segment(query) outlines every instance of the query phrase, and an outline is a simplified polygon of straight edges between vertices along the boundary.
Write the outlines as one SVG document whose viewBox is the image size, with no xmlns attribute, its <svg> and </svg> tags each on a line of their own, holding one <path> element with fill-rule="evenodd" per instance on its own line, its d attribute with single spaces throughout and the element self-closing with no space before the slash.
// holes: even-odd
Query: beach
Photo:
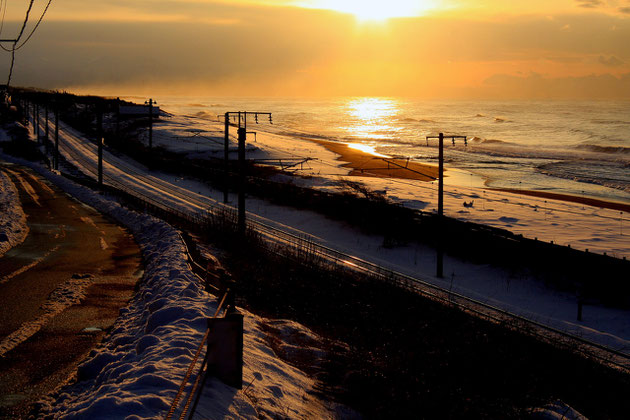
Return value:
<svg viewBox="0 0 630 420">
<path fill-rule="evenodd" d="M 422 163 L 393 158 L 387 158 L 351 147 L 347 144 L 321 140 L 309 140 L 323 146 L 328 150 L 339 155 L 338 160 L 344 162 L 341 166 L 353 169 L 347 174 L 349 176 L 406 179 L 431 182 L 438 178 L 438 167 Z M 630 204 L 567 194 L 530 190 L 506 189 L 497 189 L 495 190 L 517 195 L 522 195 L 580 204 L 630 213 Z M 449 175 L 445 168 L 445 178 Z"/>
<path fill-rule="evenodd" d="M 353 176 L 360 176 L 405 179 L 424 181 L 433 181 L 438 179 L 439 174 L 438 167 L 407 160 L 385 157 L 381 155 L 372 154 L 352 147 L 347 144 L 322 140 L 310 140 L 339 155 L 338 160 L 345 162 L 341 166 L 353 169 L 348 175 Z"/>
</svg>

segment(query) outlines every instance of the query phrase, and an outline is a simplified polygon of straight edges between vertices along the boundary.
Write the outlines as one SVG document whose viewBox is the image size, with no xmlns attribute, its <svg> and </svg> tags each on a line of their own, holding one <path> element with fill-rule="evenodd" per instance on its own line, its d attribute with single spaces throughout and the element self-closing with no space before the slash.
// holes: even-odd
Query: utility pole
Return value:
<svg viewBox="0 0 630 420">
<path fill-rule="evenodd" d="M 39 119 L 40 113 L 39 103 L 36 103 L 36 135 L 38 145 L 40 141 L 40 123 Z"/>
<path fill-rule="evenodd" d="M 224 133 L 224 197 L 223 202 L 226 203 L 228 202 L 229 182 L 229 116 L 230 112 L 226 112 L 224 116 L 225 120 Z"/>
<path fill-rule="evenodd" d="M 55 137 L 54 160 L 54 169 L 57 170 L 59 169 L 59 105 L 58 101 L 55 105 Z"/>
<path fill-rule="evenodd" d="M 121 98 L 117 97 L 116 102 L 116 129 L 115 136 L 116 134 L 116 139 L 117 141 L 119 136 L 120 116 L 120 99 Z"/>
<path fill-rule="evenodd" d="M 102 126 L 102 108 L 98 105 L 97 114 L 97 135 L 98 157 L 98 185 L 101 189 L 103 185 L 103 149 Z"/>
<path fill-rule="evenodd" d="M 443 218 L 444 214 L 443 197 L 444 183 L 443 179 L 444 167 L 444 153 L 443 149 L 444 145 L 444 138 L 450 138 L 455 145 L 455 139 L 463 139 L 467 146 L 467 140 L 466 136 L 457 136 L 453 135 L 445 136 L 442 132 L 437 136 L 427 136 L 425 140 L 434 139 L 438 139 L 439 143 L 439 154 L 438 197 L 438 222 L 437 245 L 437 258 L 436 277 L 443 278 L 443 248 L 442 244 L 443 228 L 444 223 Z"/>
<path fill-rule="evenodd" d="M 245 182 L 246 184 L 245 173 L 246 169 L 245 162 L 246 127 L 238 127 L 238 168 L 239 172 L 238 193 L 238 223 L 240 233 L 245 233 Z"/>
<path fill-rule="evenodd" d="M 153 135 L 152 131 L 153 117 L 153 105 L 157 103 L 150 99 L 144 103 L 149 105 L 149 148 L 152 149 L 152 139 Z"/>
<path fill-rule="evenodd" d="M 45 104 L 45 139 L 46 143 L 48 142 L 49 138 L 49 117 L 48 106 L 49 105 Z"/>
<path fill-rule="evenodd" d="M 248 116 L 253 116 L 257 125 L 259 116 L 268 116 L 270 124 L 273 124 L 272 119 L 272 114 L 268 112 L 255 112 L 240 111 L 236 112 L 228 112 L 224 113 L 225 121 L 224 150 L 225 168 L 225 179 L 224 202 L 227 202 L 229 178 L 229 121 L 230 117 L 238 117 L 238 168 L 239 172 L 238 193 L 238 228 L 241 233 L 245 233 L 246 222 L 245 199 L 246 170 L 245 155 L 245 149 L 247 130 L 247 120 Z"/>
</svg>

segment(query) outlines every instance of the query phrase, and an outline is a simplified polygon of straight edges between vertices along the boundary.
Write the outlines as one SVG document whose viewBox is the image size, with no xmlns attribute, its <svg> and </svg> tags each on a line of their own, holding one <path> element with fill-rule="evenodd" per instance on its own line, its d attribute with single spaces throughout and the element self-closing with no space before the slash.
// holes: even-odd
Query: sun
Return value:
<svg viewBox="0 0 630 420">
<path fill-rule="evenodd" d="M 303 7 L 334 10 L 339 12 L 353 14 L 360 22 L 379 21 L 384 21 L 391 18 L 402 17 L 412 17 L 421 15 L 430 9 L 434 8 L 434 4 L 436 0 L 305 0 L 299 2 L 298 5 Z"/>
</svg>

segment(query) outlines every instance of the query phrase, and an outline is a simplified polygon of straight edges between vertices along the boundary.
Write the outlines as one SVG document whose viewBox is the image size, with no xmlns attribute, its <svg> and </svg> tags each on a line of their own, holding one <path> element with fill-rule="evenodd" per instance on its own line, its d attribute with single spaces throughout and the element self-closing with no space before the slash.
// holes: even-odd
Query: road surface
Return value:
<svg viewBox="0 0 630 420">
<path fill-rule="evenodd" d="M 77 365 L 101 339 L 115 320 L 119 310 L 132 296 L 135 285 L 142 273 L 140 250 L 129 233 L 106 219 L 93 209 L 80 203 L 64 193 L 31 170 L 13 165 L 1 165 L 0 170 L 4 171 L 17 187 L 30 231 L 24 242 L 10 250 L 0 260 L 0 418 L 24 418 L 32 408 L 32 403 L 71 379 Z"/>
</svg>

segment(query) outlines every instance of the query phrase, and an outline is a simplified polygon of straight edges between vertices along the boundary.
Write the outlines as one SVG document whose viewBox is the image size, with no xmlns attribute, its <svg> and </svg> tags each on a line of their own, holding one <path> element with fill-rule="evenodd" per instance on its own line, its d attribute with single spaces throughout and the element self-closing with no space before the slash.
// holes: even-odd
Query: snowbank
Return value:
<svg viewBox="0 0 630 420">
<path fill-rule="evenodd" d="M 17 189 L 5 173 L 0 169 L 0 257 L 2 257 L 8 250 L 24 241 L 28 233 L 29 229 L 26 223 L 26 217 L 21 206 Z"/>
<path fill-rule="evenodd" d="M 168 410 L 206 328 L 206 319 L 214 313 L 217 303 L 214 297 L 207 294 L 187 264 L 184 246 L 177 231 L 165 222 L 151 216 L 127 210 L 111 199 L 74 183 L 35 164 L 3 156 L 3 158 L 32 168 L 78 199 L 113 218 L 130 229 L 142 250 L 146 268 L 137 292 L 128 306 L 120 310 L 120 315 L 107 338 L 78 369 L 78 382 L 61 389 L 57 395 L 40 402 L 42 417 L 47 418 L 88 418 L 92 419 L 131 418 L 162 418 Z M 247 389 L 239 391 L 214 380 L 208 382 L 198 410 L 205 418 L 212 417 L 250 418 L 255 416 L 325 418 L 333 416 L 331 408 L 313 396 L 314 380 L 278 358 L 268 344 L 264 333 L 259 327 L 260 318 L 244 311 L 244 377 Z"/>
</svg>

